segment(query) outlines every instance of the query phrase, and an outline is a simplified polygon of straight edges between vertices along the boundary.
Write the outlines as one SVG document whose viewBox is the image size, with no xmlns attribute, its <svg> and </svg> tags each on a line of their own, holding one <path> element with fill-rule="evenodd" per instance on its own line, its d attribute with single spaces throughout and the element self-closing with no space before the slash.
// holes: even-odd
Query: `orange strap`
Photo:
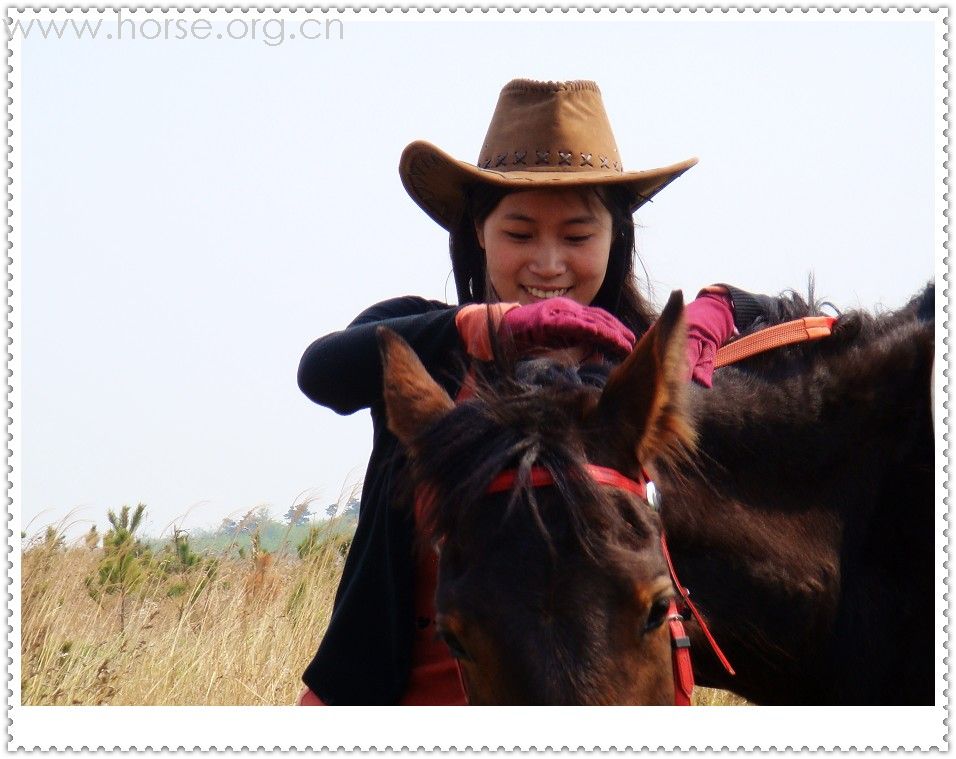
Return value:
<svg viewBox="0 0 956 759">
<path fill-rule="evenodd" d="M 837 318 L 825 316 L 814 316 L 787 322 L 764 329 L 729 343 L 717 350 L 714 367 L 717 368 L 740 361 L 757 354 L 787 345 L 820 339 L 830 335 Z"/>
</svg>

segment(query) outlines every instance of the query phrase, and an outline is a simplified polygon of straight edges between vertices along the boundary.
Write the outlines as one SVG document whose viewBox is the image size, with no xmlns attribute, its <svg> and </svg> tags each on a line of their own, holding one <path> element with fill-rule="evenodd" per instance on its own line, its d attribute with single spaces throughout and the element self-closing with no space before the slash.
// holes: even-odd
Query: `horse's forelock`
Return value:
<svg viewBox="0 0 956 759">
<path fill-rule="evenodd" d="M 599 565 L 625 565 L 619 505 L 603 488 L 597 487 L 584 471 L 586 457 L 583 440 L 573 432 L 579 428 L 584 409 L 592 403 L 609 370 L 602 365 L 570 366 L 543 359 L 513 363 L 507 373 L 483 377 L 473 400 L 462 402 L 438 424 L 426 431 L 416 443 L 419 451 L 414 468 L 414 480 L 426 483 L 435 496 L 426 519 L 426 532 L 450 548 L 468 549 L 479 525 L 489 518 L 486 492 L 493 479 L 505 469 L 518 468 L 519 478 L 515 488 L 507 495 L 507 509 L 492 516 L 505 522 L 515 509 L 526 509 L 546 545 L 552 543 L 556 517 L 565 522 L 569 534 L 588 559 Z M 530 487 L 530 467 L 544 467 L 554 477 L 554 485 L 542 490 Z M 560 502 L 560 509 L 551 509 L 555 498 Z"/>
</svg>

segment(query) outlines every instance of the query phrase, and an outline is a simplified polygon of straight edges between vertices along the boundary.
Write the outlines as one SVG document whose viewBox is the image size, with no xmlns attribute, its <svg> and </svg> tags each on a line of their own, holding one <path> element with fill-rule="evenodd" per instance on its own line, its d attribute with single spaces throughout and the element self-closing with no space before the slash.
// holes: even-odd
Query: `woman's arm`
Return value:
<svg viewBox="0 0 956 759">
<path fill-rule="evenodd" d="M 382 324 L 398 333 L 414 348 L 427 369 L 441 382 L 440 370 L 453 368 L 447 360 L 460 344 L 454 316 L 460 308 L 412 296 L 406 296 L 382 302 L 364 311 L 345 329 L 318 339 L 309 346 L 301 359 L 298 371 L 298 384 L 303 393 L 313 401 L 342 414 L 350 414 L 360 409 L 369 407 L 382 398 L 382 372 L 376 330 Z"/>
</svg>

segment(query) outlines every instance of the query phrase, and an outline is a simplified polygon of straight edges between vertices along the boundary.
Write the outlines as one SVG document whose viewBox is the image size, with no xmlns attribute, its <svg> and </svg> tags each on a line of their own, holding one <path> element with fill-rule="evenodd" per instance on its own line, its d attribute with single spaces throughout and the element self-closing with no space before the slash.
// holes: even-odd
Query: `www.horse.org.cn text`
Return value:
<svg viewBox="0 0 956 759">
<path fill-rule="evenodd" d="M 6 18 L 7 39 L 38 37 L 42 39 L 56 39 L 130 41 L 235 40 L 252 40 L 274 47 L 291 40 L 327 40 L 338 41 L 344 39 L 344 24 L 340 18 L 310 17 L 294 21 L 282 18 L 235 17 L 223 22 L 200 18 L 124 18 L 121 10 L 117 10 L 115 19 L 103 18 L 66 19 Z"/>
</svg>

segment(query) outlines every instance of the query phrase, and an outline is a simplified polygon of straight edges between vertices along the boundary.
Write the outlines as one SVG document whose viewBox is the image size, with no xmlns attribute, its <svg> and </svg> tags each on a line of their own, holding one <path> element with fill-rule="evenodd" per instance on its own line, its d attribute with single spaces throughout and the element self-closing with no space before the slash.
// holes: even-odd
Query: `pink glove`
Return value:
<svg viewBox="0 0 956 759">
<path fill-rule="evenodd" d="M 501 329 L 509 331 L 519 351 L 531 348 L 559 348 L 573 346 L 584 346 L 597 349 L 611 357 L 622 358 L 631 351 L 635 340 L 633 333 L 613 316 L 598 307 L 583 306 L 568 298 L 556 297 L 510 310 L 503 317 Z"/>
<path fill-rule="evenodd" d="M 717 349 L 726 343 L 735 331 L 733 316 L 732 303 L 729 295 L 724 291 L 716 287 L 703 289 L 698 295 L 697 299 L 687 305 L 684 314 L 687 327 L 687 338 L 688 378 L 707 388 L 712 387 L 712 377 Z"/>
</svg>

